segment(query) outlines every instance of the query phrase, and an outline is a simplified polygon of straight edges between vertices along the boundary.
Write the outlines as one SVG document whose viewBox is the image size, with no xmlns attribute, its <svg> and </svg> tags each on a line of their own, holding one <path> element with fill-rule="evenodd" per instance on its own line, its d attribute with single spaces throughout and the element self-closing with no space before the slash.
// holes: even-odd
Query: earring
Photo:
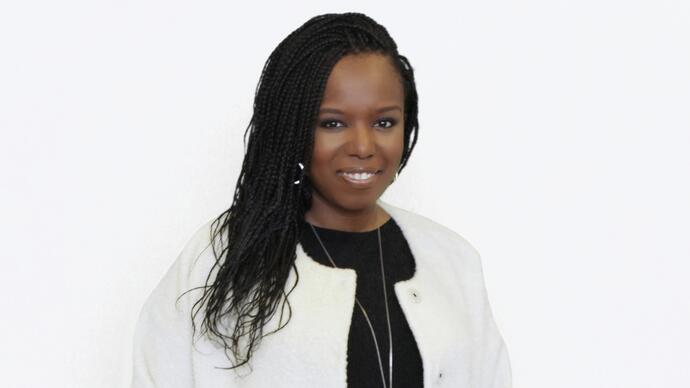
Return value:
<svg viewBox="0 0 690 388">
<path fill-rule="evenodd" d="M 293 182 L 293 184 L 300 184 L 302 179 L 304 175 L 304 167 L 302 163 L 300 162 L 298 162 L 298 163 L 300 170 L 300 175 L 299 179 Z"/>
</svg>

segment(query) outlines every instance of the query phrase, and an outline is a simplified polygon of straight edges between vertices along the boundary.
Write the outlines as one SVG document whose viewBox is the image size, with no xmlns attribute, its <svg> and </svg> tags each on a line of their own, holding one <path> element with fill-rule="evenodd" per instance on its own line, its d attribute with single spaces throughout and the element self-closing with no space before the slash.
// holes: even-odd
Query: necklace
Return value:
<svg viewBox="0 0 690 388">
<path fill-rule="evenodd" d="M 388 327 L 389 343 L 389 386 L 386 385 L 385 377 L 383 369 L 378 342 L 373 327 L 365 310 L 355 295 L 355 301 L 362 311 L 371 331 L 375 343 L 378 360 L 381 373 L 382 383 L 384 388 L 392 388 L 392 367 L 393 361 L 392 338 L 388 302 L 383 261 L 382 250 L 380 227 L 377 228 L 379 248 L 379 252 L 381 267 L 381 271 L 383 286 L 386 311 L 386 315 Z M 328 252 L 313 225 L 309 223 L 310 226 L 317 238 L 324 251 L 335 268 L 338 268 Z"/>
</svg>

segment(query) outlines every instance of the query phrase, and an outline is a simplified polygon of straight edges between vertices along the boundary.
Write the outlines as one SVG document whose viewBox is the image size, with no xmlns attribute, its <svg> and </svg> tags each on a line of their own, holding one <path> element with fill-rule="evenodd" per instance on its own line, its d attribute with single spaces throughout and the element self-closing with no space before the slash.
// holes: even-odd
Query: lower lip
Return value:
<svg viewBox="0 0 690 388">
<path fill-rule="evenodd" d="M 340 173 L 338 175 L 345 181 L 350 184 L 355 186 L 356 187 L 366 187 L 372 184 L 377 178 L 381 173 L 382 172 L 377 172 L 377 173 L 372 175 L 372 176 L 365 180 L 357 180 Z"/>
</svg>

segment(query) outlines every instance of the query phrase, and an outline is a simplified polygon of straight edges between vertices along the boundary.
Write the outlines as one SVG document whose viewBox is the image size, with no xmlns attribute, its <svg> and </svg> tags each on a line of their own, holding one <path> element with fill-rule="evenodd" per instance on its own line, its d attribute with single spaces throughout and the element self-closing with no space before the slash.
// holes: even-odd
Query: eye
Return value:
<svg viewBox="0 0 690 388">
<path fill-rule="evenodd" d="M 384 128 L 390 128 L 396 125 L 398 121 L 392 118 L 384 118 L 379 120 L 378 119 L 377 123 L 387 122 L 391 124 L 387 126 L 384 126 Z"/>
<path fill-rule="evenodd" d="M 328 119 L 320 122 L 320 126 L 326 128 L 338 128 L 334 126 L 332 126 L 329 124 L 336 123 L 340 123 L 340 121 L 336 120 Z"/>
</svg>

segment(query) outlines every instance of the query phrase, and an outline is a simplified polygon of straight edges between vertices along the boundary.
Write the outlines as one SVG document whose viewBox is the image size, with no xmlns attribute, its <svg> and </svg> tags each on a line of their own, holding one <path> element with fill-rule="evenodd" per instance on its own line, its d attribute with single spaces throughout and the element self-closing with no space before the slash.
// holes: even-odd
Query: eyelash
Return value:
<svg viewBox="0 0 690 388">
<path fill-rule="evenodd" d="M 392 118 L 382 118 L 376 121 L 377 123 L 379 122 L 386 121 L 390 122 L 390 126 L 386 127 L 382 127 L 385 129 L 389 129 L 396 125 L 397 124 L 397 120 Z M 325 120 L 321 121 L 320 126 L 327 129 L 337 129 L 337 127 L 331 127 L 325 126 L 328 124 L 334 122 L 340 122 L 340 120 L 332 119 L 328 120 Z"/>
</svg>

